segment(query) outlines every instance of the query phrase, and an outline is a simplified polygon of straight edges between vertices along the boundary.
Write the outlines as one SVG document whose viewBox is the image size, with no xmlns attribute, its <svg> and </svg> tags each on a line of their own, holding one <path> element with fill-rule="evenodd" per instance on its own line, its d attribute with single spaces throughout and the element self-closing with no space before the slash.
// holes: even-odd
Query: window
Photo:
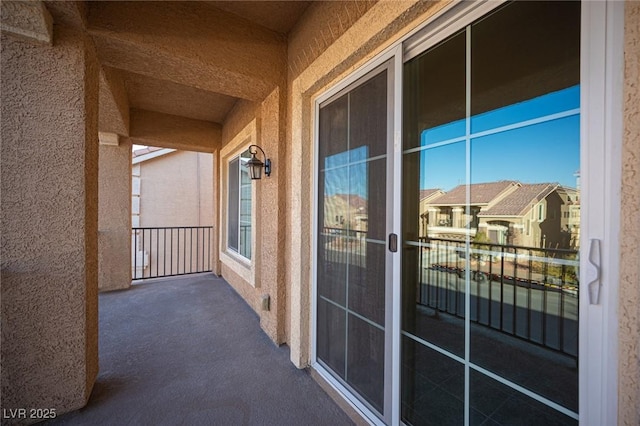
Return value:
<svg viewBox="0 0 640 426">
<path fill-rule="evenodd" d="M 544 206 L 542 203 L 538 205 L 538 221 L 542 222 L 544 219 Z"/>
<path fill-rule="evenodd" d="M 248 259 L 251 259 L 252 225 L 252 185 L 246 163 L 251 156 L 248 150 L 240 155 L 232 159 L 229 163 L 228 171 L 229 175 L 228 200 L 228 224 L 227 245 L 230 250 L 235 252 Z"/>
</svg>

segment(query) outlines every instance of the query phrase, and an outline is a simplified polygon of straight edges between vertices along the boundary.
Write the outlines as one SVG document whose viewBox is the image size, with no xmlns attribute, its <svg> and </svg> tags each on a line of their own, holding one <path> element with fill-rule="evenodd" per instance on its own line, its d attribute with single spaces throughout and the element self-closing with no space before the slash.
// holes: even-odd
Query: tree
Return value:
<svg viewBox="0 0 640 426">
<path fill-rule="evenodd" d="M 485 259 L 489 257 L 488 255 L 478 254 L 473 254 L 473 250 L 488 250 L 487 244 L 490 244 L 491 242 L 490 238 L 483 232 L 477 232 L 473 239 L 471 245 L 472 258 L 476 258 L 477 260 L 481 260 Z"/>
</svg>

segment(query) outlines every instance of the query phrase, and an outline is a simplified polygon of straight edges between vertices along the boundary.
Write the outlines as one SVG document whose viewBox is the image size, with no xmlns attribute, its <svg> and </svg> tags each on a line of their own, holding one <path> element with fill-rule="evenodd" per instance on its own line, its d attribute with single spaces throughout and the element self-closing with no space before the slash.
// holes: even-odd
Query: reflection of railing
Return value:
<svg viewBox="0 0 640 426">
<path fill-rule="evenodd" d="M 465 315 L 464 291 L 468 264 L 470 283 L 470 321 L 573 356 L 577 356 L 578 294 L 577 251 L 479 243 L 470 243 L 469 259 L 466 259 L 466 245 L 464 241 L 433 238 L 420 238 L 418 304 L 460 317 Z"/>
<path fill-rule="evenodd" d="M 330 263 L 341 264 L 348 264 L 362 267 L 366 267 L 366 240 L 367 232 L 363 231 L 348 229 L 324 227 L 322 235 L 324 239 L 325 260 Z"/>
<path fill-rule="evenodd" d="M 240 243 L 238 249 L 238 251 L 244 256 L 250 259 L 251 255 L 251 224 L 244 224 L 240 223 Z"/>
<path fill-rule="evenodd" d="M 432 309 L 438 314 L 445 313 L 464 318 L 465 314 L 465 281 L 468 267 L 470 306 L 469 318 L 474 323 L 577 358 L 578 308 L 578 252 L 574 250 L 552 249 L 470 242 L 468 257 L 466 241 L 424 237 L 419 239 L 419 247 L 418 284 L 417 304 Z M 366 232 L 346 229 L 325 227 L 321 234 L 322 261 L 328 266 L 346 264 L 366 268 Z"/>
<path fill-rule="evenodd" d="M 152 278 L 181 275 L 211 271 L 211 248 L 212 226 L 195 226 L 189 227 L 132 228 L 132 279 L 137 280 L 147 278 Z"/>
</svg>

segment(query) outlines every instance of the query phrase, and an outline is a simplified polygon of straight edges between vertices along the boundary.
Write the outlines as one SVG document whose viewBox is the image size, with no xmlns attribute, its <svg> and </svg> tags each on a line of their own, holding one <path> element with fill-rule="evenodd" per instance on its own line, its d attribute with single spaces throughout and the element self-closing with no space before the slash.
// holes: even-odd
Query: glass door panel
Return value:
<svg viewBox="0 0 640 426">
<path fill-rule="evenodd" d="M 499 8 L 457 34 L 404 63 L 404 147 L 402 163 L 402 381 L 401 385 L 402 419 L 407 424 L 576 424 L 578 416 L 578 258 L 580 227 L 580 2 L 513 2 Z"/>
<path fill-rule="evenodd" d="M 465 267 L 466 230 L 460 220 L 465 203 L 466 162 L 465 83 L 465 32 L 453 36 L 405 64 L 403 96 L 404 131 L 402 169 L 402 334 L 401 355 L 402 361 L 401 406 L 402 420 L 409 424 L 464 424 L 465 291 Z M 464 190 L 455 194 L 459 199 L 455 208 L 439 209 L 430 205 L 430 201 L 441 197 L 460 184 Z M 463 383 L 462 388 L 451 385 L 455 383 Z"/>
<path fill-rule="evenodd" d="M 384 408 L 388 399 L 385 381 L 390 338 L 387 332 L 387 251 L 386 247 L 387 225 L 387 153 L 389 144 L 387 70 L 383 69 L 345 93 L 320 105 L 319 113 L 318 214 L 319 234 L 317 250 L 317 323 L 316 357 L 320 364 L 364 403 L 381 417 L 386 415 Z"/>
</svg>

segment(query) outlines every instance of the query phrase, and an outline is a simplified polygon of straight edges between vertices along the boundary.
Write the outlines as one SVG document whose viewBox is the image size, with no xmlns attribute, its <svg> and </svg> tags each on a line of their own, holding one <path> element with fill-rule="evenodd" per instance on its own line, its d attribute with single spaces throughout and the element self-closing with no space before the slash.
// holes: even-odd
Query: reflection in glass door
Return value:
<svg viewBox="0 0 640 426">
<path fill-rule="evenodd" d="M 385 242 L 388 230 L 387 211 L 387 174 L 389 134 L 388 121 L 388 88 L 389 71 L 383 67 L 350 88 L 321 104 L 319 109 L 318 196 L 318 214 L 316 321 L 316 357 L 319 364 L 340 383 L 356 395 L 367 408 L 388 419 L 389 382 L 386 378 L 390 340 L 388 333 L 387 294 L 388 256 Z"/>
<path fill-rule="evenodd" d="M 465 424 L 577 424 L 578 414 L 578 292 L 577 258 L 580 229 L 580 87 L 580 2 L 517 2 L 510 3 L 404 63 L 402 187 L 402 248 L 401 415 L 406 424 L 460 425 Z"/>
</svg>

